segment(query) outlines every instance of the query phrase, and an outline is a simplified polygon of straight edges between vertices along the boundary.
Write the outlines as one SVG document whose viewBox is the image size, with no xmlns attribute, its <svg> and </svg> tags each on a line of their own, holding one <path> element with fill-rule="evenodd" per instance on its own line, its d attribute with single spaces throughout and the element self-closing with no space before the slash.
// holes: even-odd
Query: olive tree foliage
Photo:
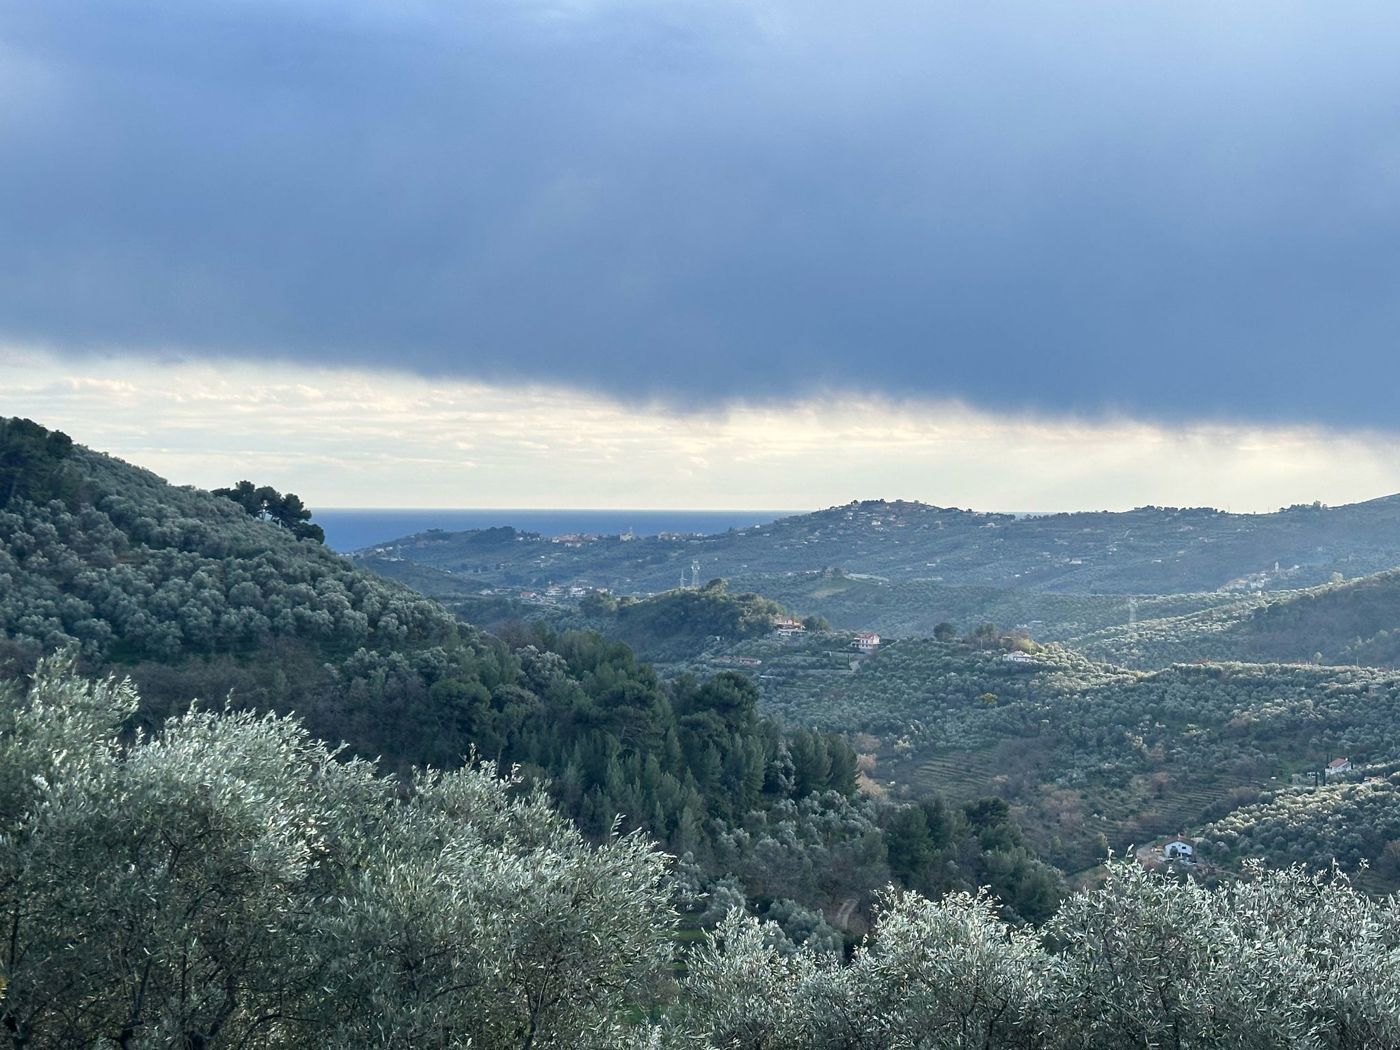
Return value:
<svg viewBox="0 0 1400 1050">
<path fill-rule="evenodd" d="M 127 683 L 78 679 L 62 657 L 43 662 L 31 687 L 0 690 L 0 1038 L 25 1048 L 405 1047 L 542 1048 L 623 1045 L 622 1008 L 647 1002 L 670 956 L 663 858 L 637 836 L 617 837 L 593 848 L 537 794 L 522 795 L 487 762 L 450 773 L 423 772 L 407 792 L 362 762 L 342 761 L 290 718 L 191 710 L 149 736 L 122 731 L 139 700 Z"/>
<path fill-rule="evenodd" d="M 1243 805 L 1206 827 L 1202 833 L 1215 855 L 1239 858 L 1263 858 L 1274 864 L 1292 862 L 1323 868 L 1336 864 L 1350 871 L 1367 862 L 1380 862 L 1378 874 L 1392 881 L 1400 875 L 1400 869 L 1387 858 L 1388 843 L 1400 839 L 1400 771 L 1384 776 L 1367 775 L 1365 780 L 1327 784 L 1313 790 L 1285 790 L 1260 794 L 1254 804 Z"/>
<path fill-rule="evenodd" d="M 585 848 L 576 829 L 556 816 L 539 793 L 503 805 L 500 781 L 473 770 L 421 774 L 412 795 L 351 883 L 352 892 L 330 904 L 325 917 L 323 949 L 335 961 L 337 995 L 327 998 L 324 1031 L 340 1045 L 402 1047 L 610 1047 L 618 1044 L 617 1011 L 652 997 L 652 984 L 670 961 L 669 922 L 661 856 L 639 835 L 614 837 L 596 849 Z"/>
<path fill-rule="evenodd" d="M 847 966 L 809 952 L 783 954 L 758 921 L 732 913 L 690 961 L 690 978 L 666 1034 L 674 1046 L 729 1050 L 962 1050 L 976 1047 L 1039 1050 L 1119 1050 L 1123 1048 L 1305 1048 L 1345 1050 L 1400 1045 L 1400 914 L 1393 899 L 1376 901 L 1356 892 L 1341 875 L 1253 869 L 1248 879 L 1219 890 L 1164 878 L 1119 860 L 1101 888 L 1072 895 L 1039 933 L 1006 925 L 987 895 L 954 894 L 934 903 L 913 893 L 887 896 L 871 932 Z"/>
<path fill-rule="evenodd" d="M 1162 1046 L 1363 1048 L 1400 1045 L 1400 909 L 1394 896 L 1377 901 L 1360 893 L 1338 872 L 1326 874 L 1295 868 L 1270 872 L 1253 865 L 1245 879 L 1213 891 L 1191 881 L 1170 881 L 1120 861 L 1104 889 L 1071 897 L 1046 929 L 1051 938 L 1062 943 L 1059 1007 L 1086 1047 Z"/>
<path fill-rule="evenodd" d="M 326 547 L 296 539 L 310 527 L 298 516 L 307 513 L 295 496 L 277 496 L 276 528 L 243 504 L 200 491 L 172 486 L 146 471 L 68 443 L 46 457 L 29 450 L 14 458 L 15 424 L 0 420 L 0 487 L 10 480 L 0 504 L 0 631 L 29 651 L 44 652 L 76 644 L 90 663 L 149 659 L 170 661 L 189 656 L 248 655 L 276 639 L 295 640 L 340 659 L 359 648 L 450 644 L 462 634 L 450 613 L 420 595 L 364 572 Z M 38 428 L 50 446 L 63 435 Z M 56 465 L 53 482 L 44 464 Z M 272 490 L 251 493 L 262 501 Z"/>
<path fill-rule="evenodd" d="M 813 987 L 836 973 L 835 964 L 810 952 L 789 953 L 781 951 L 763 923 L 736 910 L 730 913 L 689 960 L 684 1009 L 671 1019 L 671 1035 L 676 1046 L 719 1047 L 747 1050 L 776 1050 L 807 1045 L 800 1038 L 813 1017 Z"/>
<path fill-rule="evenodd" d="M 511 1050 L 897 1050 L 1195 1048 L 1346 1050 L 1400 1045 L 1400 904 L 1359 894 L 1341 874 L 1252 868 L 1244 879 L 1216 890 L 1113 862 L 1101 887 L 1072 894 L 1040 930 L 1011 924 L 990 894 L 955 893 L 935 902 L 910 891 L 883 894 L 870 932 L 849 958 L 783 937 L 778 927 L 733 911 L 691 956 L 681 985 L 669 985 L 673 920 L 662 858 L 643 837 L 613 835 L 593 847 L 536 792 L 527 792 L 487 762 L 398 782 L 326 749 L 292 718 L 190 709 L 149 735 L 128 728 L 140 700 L 125 682 L 82 680 L 63 656 L 42 662 L 31 686 L 0 689 L 0 1039 L 29 1050 L 90 1047 L 281 1050 L 292 1047 Z"/>
<path fill-rule="evenodd" d="M 994 901 L 984 895 L 954 894 L 935 902 L 910 892 L 887 896 L 873 929 L 848 966 L 810 952 L 794 955 L 781 953 L 757 921 L 732 913 L 690 962 L 684 1009 L 671 1029 L 676 1045 L 745 1050 L 896 1050 L 908 1048 L 1036 1047 L 1050 1045 L 1039 1034 L 1047 1005 L 1048 959 L 1031 934 L 1007 927 L 997 916 Z"/>
</svg>

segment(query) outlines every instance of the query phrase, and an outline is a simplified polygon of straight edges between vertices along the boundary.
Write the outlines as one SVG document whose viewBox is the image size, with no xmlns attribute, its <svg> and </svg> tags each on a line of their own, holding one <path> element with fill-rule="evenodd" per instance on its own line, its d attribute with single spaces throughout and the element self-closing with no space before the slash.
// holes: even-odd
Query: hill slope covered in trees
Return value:
<svg viewBox="0 0 1400 1050">
<path fill-rule="evenodd" d="M 804 646 L 820 648 L 820 639 L 746 650 L 763 658 L 761 683 L 766 709 L 792 719 L 873 737 L 863 748 L 879 759 L 870 776 L 902 792 L 994 794 L 1012 803 L 1038 846 L 1071 872 L 1096 861 L 1106 846 L 1119 851 L 1208 823 L 1268 792 L 1288 788 L 1293 774 L 1319 769 L 1336 756 L 1376 765 L 1400 761 L 1400 678 L 1395 671 L 1357 667 L 1232 663 L 1178 665 L 1147 672 L 1092 661 L 1060 646 L 1015 653 L 969 641 L 900 640 L 850 672 L 825 668 L 804 658 Z M 1370 841 L 1373 863 L 1387 840 Z"/>
<path fill-rule="evenodd" d="M 1144 618 L 1134 624 L 1110 627 L 1071 638 L 1069 644 L 1100 657 L 1138 666 L 1156 666 L 1199 659 L 1327 663 L 1391 667 L 1400 666 L 1400 571 L 1391 571 L 1274 595 L 1262 595 L 1186 614 Z"/>
<path fill-rule="evenodd" d="M 941 508 L 910 502 L 863 501 L 712 536 L 549 538 L 505 528 L 460 533 L 430 532 L 382 544 L 366 554 L 385 562 L 389 572 L 398 559 L 450 570 L 486 586 L 541 587 L 549 583 L 598 585 L 624 594 L 668 590 L 698 562 L 700 578 L 810 572 L 834 567 L 893 580 L 914 580 L 1073 594 L 1153 594 L 1209 592 L 1228 586 L 1302 587 L 1327 582 L 1336 571 L 1350 578 L 1400 566 L 1400 496 L 1340 507 L 1300 506 L 1268 514 L 1232 514 L 1216 510 L 1145 507 L 1125 512 L 1083 512 L 1024 517 Z"/>
<path fill-rule="evenodd" d="M 962 856 L 965 865 L 951 879 L 936 856 L 909 862 L 893 824 L 900 810 L 857 793 L 855 754 L 840 736 L 796 726 L 787 731 L 757 709 L 758 694 L 747 678 L 731 673 L 663 681 L 625 645 L 589 632 L 535 627 L 496 638 L 455 619 L 445 608 L 217 495 L 170 486 L 150 473 L 50 436 L 32 425 L 18 430 L 22 443 L 0 520 L 0 649 L 12 672 L 28 670 L 42 654 L 71 647 L 90 671 L 129 674 L 142 690 L 141 723 L 156 727 L 194 697 L 244 710 L 296 713 L 314 734 L 401 773 L 423 763 L 457 767 L 472 751 L 547 784 L 556 803 L 591 837 L 604 838 L 620 814 L 623 829 L 643 828 L 686 861 L 697 894 L 716 888 L 783 913 L 797 927 L 841 940 L 820 918 L 821 910 L 860 918 L 894 872 L 910 885 L 968 888 L 988 879 L 1003 885 L 1008 906 L 1024 917 L 1044 917 L 1058 896 L 1058 875 L 1028 852 L 1005 813 L 953 809 L 936 848 Z M 15 451 L 14 428 L 0 433 L 0 456 Z M 701 599 L 702 606 L 723 619 L 729 605 Z M 749 629 L 741 617 L 729 626 L 742 634 Z"/>
</svg>

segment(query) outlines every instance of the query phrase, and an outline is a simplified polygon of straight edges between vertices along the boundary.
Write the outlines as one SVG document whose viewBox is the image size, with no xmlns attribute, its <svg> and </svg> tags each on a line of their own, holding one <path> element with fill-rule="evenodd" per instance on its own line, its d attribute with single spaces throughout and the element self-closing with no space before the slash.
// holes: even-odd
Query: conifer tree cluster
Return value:
<svg viewBox="0 0 1400 1050">
<path fill-rule="evenodd" d="M 310 522 L 312 513 L 296 494 L 289 492 L 284 494 L 269 486 L 254 486 L 251 481 L 241 480 L 234 487 L 213 489 L 211 494 L 231 500 L 243 508 L 252 517 L 278 525 L 288 530 L 299 539 L 310 539 L 320 543 L 324 543 L 324 531 L 320 526 Z"/>
</svg>

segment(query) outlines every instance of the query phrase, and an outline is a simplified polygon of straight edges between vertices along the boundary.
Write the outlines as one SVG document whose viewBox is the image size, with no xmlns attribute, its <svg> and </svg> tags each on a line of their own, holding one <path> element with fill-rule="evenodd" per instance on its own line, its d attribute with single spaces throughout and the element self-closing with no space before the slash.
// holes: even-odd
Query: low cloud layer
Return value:
<svg viewBox="0 0 1400 1050">
<path fill-rule="evenodd" d="M 194 360 L 257 358 L 314 366 L 409 369 L 423 376 L 586 389 L 620 399 L 718 411 L 729 402 L 813 397 L 953 399 L 997 412 L 1396 428 L 1400 317 L 1400 6 L 1384 3 L 1037 4 L 795 0 L 484 0 L 480 3 L 287 0 L 130 6 L 111 0 L 54 0 L 0 9 L 0 338 L 74 355 L 117 349 Z"/>
<path fill-rule="evenodd" d="M 1213 505 L 1240 511 L 1270 510 L 1296 502 L 1351 503 L 1400 490 L 1400 437 L 1277 426 L 1165 426 L 993 413 L 950 402 L 869 399 L 809 400 L 781 406 L 731 406 L 711 414 L 677 414 L 661 406 L 639 407 L 560 388 L 504 386 L 358 370 L 109 361 L 78 366 L 47 354 L 0 350 L 0 412 L 28 416 L 176 481 L 212 488 L 245 477 L 301 493 L 313 506 L 455 507 L 814 508 L 861 498 L 918 499 L 937 504 L 1001 510 L 1125 509 L 1137 505 Z"/>
</svg>

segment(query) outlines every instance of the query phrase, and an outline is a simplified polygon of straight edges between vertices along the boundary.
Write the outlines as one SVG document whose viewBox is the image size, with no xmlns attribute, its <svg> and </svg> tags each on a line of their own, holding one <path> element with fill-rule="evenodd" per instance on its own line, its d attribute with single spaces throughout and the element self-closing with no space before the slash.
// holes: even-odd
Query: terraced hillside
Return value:
<svg viewBox="0 0 1400 1050">
<path fill-rule="evenodd" d="M 894 637 L 930 637 L 939 624 L 947 623 L 964 632 L 985 621 L 1020 630 L 1037 641 L 1071 643 L 1086 635 L 1149 620 L 1177 617 L 1207 610 L 1253 608 L 1265 600 L 1257 591 L 1244 594 L 1235 591 L 1154 595 L 1083 594 L 985 586 L 964 586 L 928 580 L 880 579 L 828 570 L 803 573 L 741 575 L 730 581 L 732 586 L 764 594 L 787 606 L 812 612 L 844 630 L 871 630 Z"/>
<path fill-rule="evenodd" d="M 1013 802 L 1032 840 L 1069 871 L 1090 865 L 1107 845 L 1117 851 L 1206 823 L 1340 754 L 1369 762 L 1400 761 L 1400 674 L 1367 668 L 1242 663 L 1181 665 L 1147 673 L 1093 661 L 1059 647 L 1043 647 L 1030 654 L 949 642 L 902 640 L 859 663 L 854 671 L 782 673 L 783 658 L 767 658 L 759 678 L 767 708 L 792 725 L 816 725 L 866 735 L 870 779 L 898 796 L 934 792 L 958 798 L 993 793 Z"/>
<path fill-rule="evenodd" d="M 1141 619 L 1134 625 L 1116 625 L 1068 638 L 1069 644 L 1097 657 L 1144 668 L 1198 659 L 1329 663 L 1390 667 L 1400 665 L 1400 572 L 1393 571 L 1301 590 L 1255 596 L 1180 615 Z"/>
<path fill-rule="evenodd" d="M 1276 625 L 1291 624 L 1293 640 L 1334 637 L 1386 621 L 1397 574 L 1382 574 L 1351 583 L 1290 592 L 1146 597 L 1131 601 L 1133 614 L 1188 612 L 1140 619 L 1131 627 L 1109 627 L 1074 639 L 1088 655 L 1016 635 L 991 634 L 992 644 L 889 638 L 875 656 L 854 652 L 850 631 L 813 631 L 783 639 L 767 632 L 749 637 L 688 636 L 661 668 L 666 674 L 742 671 L 758 682 L 767 709 L 792 726 L 818 726 L 857 739 L 869 788 L 901 799 L 932 795 L 969 801 L 990 793 L 1009 800 L 1034 844 L 1068 871 L 1088 869 L 1110 848 L 1119 853 L 1220 819 L 1339 753 L 1381 761 L 1395 756 L 1400 719 L 1394 674 L 1382 671 L 1304 666 L 1304 660 L 1254 665 L 1220 660 L 1289 638 Z M 762 578 L 789 602 L 805 611 L 827 598 L 851 596 L 849 610 L 872 606 L 871 596 L 917 592 L 1010 609 L 1030 593 L 881 581 L 829 572 Z M 1063 618 L 1062 634 L 1126 604 L 1121 596 L 1046 595 Z M 1372 651 L 1388 634 L 1370 633 Z"/>
</svg>

